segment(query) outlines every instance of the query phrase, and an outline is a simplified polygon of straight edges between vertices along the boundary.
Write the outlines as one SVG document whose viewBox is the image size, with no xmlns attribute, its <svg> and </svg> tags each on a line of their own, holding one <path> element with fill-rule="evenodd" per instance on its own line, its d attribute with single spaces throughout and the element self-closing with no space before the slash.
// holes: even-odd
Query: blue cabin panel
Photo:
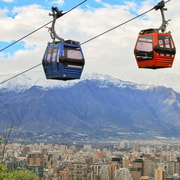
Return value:
<svg viewBox="0 0 180 180">
<path fill-rule="evenodd" d="M 47 79 L 70 80 L 73 79 L 80 79 L 83 70 L 84 64 L 84 56 L 81 48 L 79 44 L 68 43 L 64 42 L 59 42 L 61 43 L 52 44 L 48 45 L 45 52 L 43 59 L 43 62 L 42 62 L 45 74 Z"/>
</svg>

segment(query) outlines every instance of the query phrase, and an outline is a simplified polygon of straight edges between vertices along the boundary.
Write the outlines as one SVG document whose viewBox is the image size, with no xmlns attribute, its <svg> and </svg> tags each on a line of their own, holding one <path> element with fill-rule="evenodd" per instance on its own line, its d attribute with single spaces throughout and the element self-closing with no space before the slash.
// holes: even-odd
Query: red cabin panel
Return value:
<svg viewBox="0 0 180 180">
<path fill-rule="evenodd" d="M 168 68 L 172 67 L 172 66 L 176 51 L 174 43 L 171 35 L 167 33 L 163 33 L 153 32 L 152 33 L 148 33 L 140 34 L 138 37 L 134 50 L 134 54 L 139 68 L 148 68 L 153 69 L 164 68 Z"/>
</svg>

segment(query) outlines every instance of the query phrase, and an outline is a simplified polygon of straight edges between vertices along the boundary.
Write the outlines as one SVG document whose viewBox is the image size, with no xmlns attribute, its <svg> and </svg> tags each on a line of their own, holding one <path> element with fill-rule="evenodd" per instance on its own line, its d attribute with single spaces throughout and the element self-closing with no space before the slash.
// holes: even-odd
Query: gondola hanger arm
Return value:
<svg viewBox="0 0 180 180">
<path fill-rule="evenodd" d="M 169 2 L 171 0 L 169 0 L 165 2 L 163 0 L 156 5 L 154 7 L 155 10 L 160 10 L 161 12 L 162 19 L 162 23 L 160 27 L 155 30 L 159 31 L 157 32 L 162 31 L 163 34 L 166 30 L 166 26 L 167 28 L 168 22 L 171 20 L 165 20 L 164 10 L 165 11 L 167 11 L 167 8 L 165 8 L 165 3 Z"/>
<path fill-rule="evenodd" d="M 52 7 L 52 15 L 50 12 L 49 15 L 53 17 L 53 19 L 51 27 L 49 28 L 50 32 L 50 35 L 53 40 L 54 43 L 56 38 L 57 39 L 62 42 L 63 40 L 64 42 L 64 39 L 57 35 L 57 34 L 55 30 L 55 23 L 57 19 L 61 17 L 65 14 L 67 13 L 65 12 L 64 14 L 63 11 L 61 11 L 56 7 Z"/>
</svg>

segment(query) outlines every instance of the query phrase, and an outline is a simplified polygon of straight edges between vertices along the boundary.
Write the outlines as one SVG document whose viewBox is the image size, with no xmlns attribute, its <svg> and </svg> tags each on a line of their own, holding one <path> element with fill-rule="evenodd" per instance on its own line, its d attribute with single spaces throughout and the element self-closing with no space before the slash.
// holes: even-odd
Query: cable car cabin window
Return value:
<svg viewBox="0 0 180 180">
<path fill-rule="evenodd" d="M 67 47 L 65 46 L 64 48 L 65 56 L 69 59 L 83 60 L 83 58 L 80 48 L 73 48 Z"/>
<path fill-rule="evenodd" d="M 147 35 L 149 36 L 145 36 L 139 37 L 135 50 L 135 53 L 138 61 L 151 60 L 153 59 L 153 36 L 151 35 Z"/>
<path fill-rule="evenodd" d="M 157 52 L 159 52 L 157 53 L 161 56 L 170 56 L 174 55 L 174 49 L 175 49 L 172 39 L 171 40 L 170 36 L 160 35 L 158 35 L 158 46 L 153 49 Z"/>
<path fill-rule="evenodd" d="M 171 37 L 172 36 L 162 35 L 158 35 L 158 45 L 154 47 L 154 50 L 157 52 L 159 56 L 171 56 L 171 57 L 175 55 L 176 51 L 173 41 Z"/>
<path fill-rule="evenodd" d="M 160 47 L 169 48 L 174 48 L 171 38 L 169 36 L 159 35 L 158 34 L 158 39 L 159 45 Z"/>
<path fill-rule="evenodd" d="M 54 47 L 52 51 L 52 63 L 58 62 L 57 61 L 57 59 L 58 47 Z"/>
<path fill-rule="evenodd" d="M 53 48 L 48 48 L 47 54 L 46 58 L 47 56 L 46 60 L 47 64 L 50 64 L 51 62 L 51 57 Z"/>
</svg>

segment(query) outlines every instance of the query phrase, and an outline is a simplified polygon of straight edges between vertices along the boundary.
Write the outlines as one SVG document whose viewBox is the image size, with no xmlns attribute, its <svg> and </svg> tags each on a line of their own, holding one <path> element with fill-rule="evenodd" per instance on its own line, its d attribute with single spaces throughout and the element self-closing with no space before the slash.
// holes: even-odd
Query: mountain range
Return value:
<svg viewBox="0 0 180 180">
<path fill-rule="evenodd" d="M 136 84 L 132 82 L 123 81 L 108 75 L 93 74 L 78 81 L 65 82 L 40 79 L 42 85 L 30 85 L 26 82 L 31 81 L 31 77 L 23 76 L 24 80 L 20 79 L 15 79 L 0 88 L 0 131 L 2 132 L 6 129 L 13 126 L 12 137 L 19 139 L 28 139 L 42 141 L 55 140 L 53 141 L 68 140 L 91 140 L 96 139 L 103 140 L 124 138 L 129 139 L 135 138 L 142 139 L 150 139 L 162 137 L 167 138 L 171 137 L 180 138 L 180 94 L 172 89 L 161 86 L 147 86 L 143 84 Z"/>
</svg>

